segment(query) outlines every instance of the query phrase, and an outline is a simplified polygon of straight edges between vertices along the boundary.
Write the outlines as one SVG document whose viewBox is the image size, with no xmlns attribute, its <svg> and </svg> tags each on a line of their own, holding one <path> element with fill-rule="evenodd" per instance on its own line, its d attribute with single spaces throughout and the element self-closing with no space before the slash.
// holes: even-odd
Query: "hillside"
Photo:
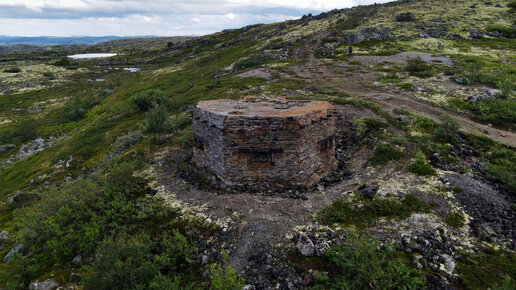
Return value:
<svg viewBox="0 0 516 290">
<path fill-rule="evenodd" d="M 386 4 L 354 7 L 267 25 L 259 24 L 194 38 L 151 38 L 115 40 L 87 46 L 53 46 L 40 50 L 2 53 L 0 57 L 0 252 L 5 262 L 0 265 L 0 288 L 54 289 L 58 286 L 92 289 L 176 289 L 193 288 L 244 289 L 366 288 L 387 289 L 516 289 L 516 90 L 516 1 L 485 1 L 405 0 Z M 238 99 L 247 96 L 283 96 L 291 100 L 323 100 L 333 103 L 337 117 L 336 149 L 338 170 L 312 188 L 278 190 L 273 187 L 261 193 L 220 189 L 192 172 L 192 110 L 198 101 L 221 98 Z M 66 54 L 93 52 L 120 53 L 112 58 L 68 60 Z M 353 47 L 353 56 L 348 58 L 348 46 Z"/>
</svg>

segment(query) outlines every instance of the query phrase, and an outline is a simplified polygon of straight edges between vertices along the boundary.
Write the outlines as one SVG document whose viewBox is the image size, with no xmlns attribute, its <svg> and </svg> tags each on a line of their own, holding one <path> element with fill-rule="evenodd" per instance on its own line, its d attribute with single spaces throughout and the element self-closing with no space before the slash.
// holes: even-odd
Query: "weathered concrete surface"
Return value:
<svg viewBox="0 0 516 290">
<path fill-rule="evenodd" d="M 194 113 L 193 134 L 195 145 L 193 159 L 195 164 L 215 175 L 230 187 L 261 185 L 267 184 L 275 186 L 310 186 L 321 178 L 330 174 L 337 165 L 335 157 L 335 119 L 333 113 L 333 107 L 330 103 L 321 101 L 288 101 L 284 99 L 263 99 L 247 98 L 243 100 L 225 100 L 203 101 L 198 104 Z"/>
</svg>

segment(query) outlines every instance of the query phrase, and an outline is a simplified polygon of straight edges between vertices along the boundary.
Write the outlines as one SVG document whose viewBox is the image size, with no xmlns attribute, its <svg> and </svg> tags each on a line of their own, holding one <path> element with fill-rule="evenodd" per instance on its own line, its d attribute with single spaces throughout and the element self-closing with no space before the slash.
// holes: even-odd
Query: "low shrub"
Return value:
<svg viewBox="0 0 516 290">
<path fill-rule="evenodd" d="M 509 97 L 512 93 L 514 89 L 515 85 L 514 86 L 515 81 L 515 77 L 511 75 L 507 74 L 505 74 L 500 77 L 500 79 L 496 81 L 497 88 L 502 92 L 500 93 L 502 97 Z"/>
<path fill-rule="evenodd" d="M 489 25 L 486 29 L 486 30 L 500 33 L 503 37 L 508 38 L 516 38 L 516 28 L 510 27 L 511 26 L 495 25 Z"/>
<path fill-rule="evenodd" d="M 127 149 L 131 146 L 137 143 L 145 137 L 140 131 L 132 131 L 134 132 L 129 132 L 125 135 L 123 135 L 117 138 L 114 146 L 118 152 L 121 152 Z"/>
<path fill-rule="evenodd" d="M 154 240 L 144 233 L 130 237 L 123 237 L 116 239 L 108 238 L 100 244 L 98 252 L 99 256 L 89 268 L 89 273 L 84 280 L 85 289 L 182 289 L 189 284 L 183 276 L 195 263 L 194 251 L 184 236 L 175 230 L 170 233 L 166 233 Z"/>
<path fill-rule="evenodd" d="M 56 79 L 55 75 L 51 72 L 44 72 L 43 75 L 45 77 L 51 80 L 52 80 Z"/>
<path fill-rule="evenodd" d="M 454 142 L 456 141 L 460 126 L 458 122 L 449 116 L 445 115 L 440 118 L 441 122 L 437 127 L 435 131 L 434 135 L 437 140 L 441 142 Z"/>
<path fill-rule="evenodd" d="M 210 265 L 209 270 L 209 275 L 211 282 L 211 289 L 218 290 L 243 289 L 245 281 L 241 278 L 238 275 L 232 268 L 227 265 L 227 261 L 228 257 L 227 253 L 223 252 L 223 259 L 222 264 L 216 263 Z"/>
<path fill-rule="evenodd" d="M 38 127 L 34 119 L 30 118 L 24 118 L 17 123 L 15 133 L 16 137 L 22 142 L 33 140 L 38 137 Z"/>
<path fill-rule="evenodd" d="M 21 72 L 21 69 L 18 67 L 10 67 L 12 68 L 5 69 L 4 72 L 9 73 L 17 73 Z"/>
<path fill-rule="evenodd" d="M 414 84 L 410 82 L 403 82 L 405 83 L 400 83 L 398 86 L 402 89 L 412 89 L 414 88 Z"/>
<path fill-rule="evenodd" d="M 64 57 L 54 63 L 55 66 L 58 66 L 67 67 L 71 65 L 71 63 L 68 57 Z"/>
<path fill-rule="evenodd" d="M 429 164 L 428 163 L 424 154 L 420 151 L 416 153 L 414 162 L 408 167 L 409 171 L 415 174 L 424 176 L 435 175 L 436 173 L 435 169 Z"/>
<path fill-rule="evenodd" d="M 415 56 L 417 57 L 411 57 L 407 58 L 405 68 L 406 71 L 413 73 L 417 73 L 424 72 L 429 70 L 429 66 L 427 64 L 420 56 Z"/>
<path fill-rule="evenodd" d="M 131 101 L 136 108 L 141 112 L 145 112 L 152 108 L 153 106 L 165 104 L 166 100 L 165 96 L 161 91 L 157 90 L 147 90 L 138 93 L 130 99 Z"/>
<path fill-rule="evenodd" d="M 369 160 L 372 166 L 376 166 L 381 165 L 385 165 L 392 161 L 398 160 L 404 157 L 405 154 L 395 146 L 391 144 L 387 143 L 381 143 L 376 146 L 373 152 L 372 156 Z"/>
<path fill-rule="evenodd" d="M 428 212 L 430 209 L 428 205 L 420 200 L 413 194 L 407 194 L 402 200 L 390 199 L 368 199 L 360 198 L 362 206 L 358 208 L 353 207 L 352 203 L 344 200 L 338 200 L 322 208 L 316 215 L 317 220 L 325 224 L 331 224 L 336 223 L 344 225 L 355 225 L 359 227 L 365 227 L 370 225 L 380 218 L 397 219 L 405 219 L 415 212 Z"/>
<path fill-rule="evenodd" d="M 516 284 L 516 254 L 513 252 L 508 252 L 501 250 L 486 249 L 482 252 L 468 253 L 464 251 L 457 260 L 456 271 L 461 277 L 463 289 L 513 289 Z"/>
<path fill-rule="evenodd" d="M 63 107 L 62 111 L 61 116 L 64 122 L 73 122 L 81 120 L 87 117 L 87 110 L 92 107 L 93 107 L 96 102 L 94 99 L 75 97 L 75 98 L 67 102 L 67 104 Z"/>
<path fill-rule="evenodd" d="M 254 54 L 244 59 L 239 61 L 234 64 L 234 68 L 237 70 L 243 70 L 247 68 L 258 66 L 267 63 L 272 60 L 269 56 L 262 54 Z"/>
<path fill-rule="evenodd" d="M 331 248 L 325 252 L 324 258 L 328 261 L 334 270 L 334 273 L 329 278 L 319 282 L 319 288 L 330 289 L 420 289 L 425 288 L 426 281 L 424 276 L 408 266 L 404 264 L 401 254 L 390 245 L 383 247 L 375 239 L 360 238 L 355 234 L 348 234 L 345 243 Z"/>
</svg>

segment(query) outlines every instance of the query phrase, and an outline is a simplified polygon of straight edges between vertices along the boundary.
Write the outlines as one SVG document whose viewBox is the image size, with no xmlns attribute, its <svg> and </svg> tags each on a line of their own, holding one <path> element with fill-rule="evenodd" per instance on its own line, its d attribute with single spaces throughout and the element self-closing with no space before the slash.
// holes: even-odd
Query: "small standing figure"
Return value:
<svg viewBox="0 0 516 290">
<path fill-rule="evenodd" d="M 348 47 L 348 58 L 352 58 L 353 54 L 353 49 L 351 45 Z"/>
</svg>

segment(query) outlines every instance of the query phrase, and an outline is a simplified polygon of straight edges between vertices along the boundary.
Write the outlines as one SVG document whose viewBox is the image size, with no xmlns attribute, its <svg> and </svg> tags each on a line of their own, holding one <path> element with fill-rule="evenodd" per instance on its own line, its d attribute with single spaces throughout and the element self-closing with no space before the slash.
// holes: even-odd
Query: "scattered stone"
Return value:
<svg viewBox="0 0 516 290">
<path fill-rule="evenodd" d="M 483 37 L 483 34 L 477 30 L 473 29 L 470 29 L 469 32 L 469 37 L 474 39 L 478 39 Z"/>
<path fill-rule="evenodd" d="M 81 264 L 82 262 L 82 257 L 79 253 L 79 255 L 75 256 L 72 261 L 73 264 Z"/>
<path fill-rule="evenodd" d="M 359 187 L 358 190 L 359 195 L 367 199 L 372 199 L 377 192 L 378 192 L 379 188 L 378 186 L 371 186 L 363 185 Z"/>
<path fill-rule="evenodd" d="M 203 266 L 208 264 L 209 262 L 209 256 L 204 254 L 201 254 L 199 258 L 201 263 L 202 266 L 203 264 Z"/>
<path fill-rule="evenodd" d="M 4 262 L 7 263 L 11 260 L 16 253 L 18 253 L 23 254 L 27 252 L 27 249 L 25 245 L 21 244 L 12 248 L 4 258 Z"/>
<path fill-rule="evenodd" d="M 244 286 L 241 290 L 254 290 L 256 289 L 254 285 L 248 284 Z"/>
<path fill-rule="evenodd" d="M 0 240 L 3 241 L 8 239 L 9 237 L 10 236 L 8 231 L 4 230 L 0 232 Z"/>
<path fill-rule="evenodd" d="M 297 245 L 297 247 L 301 255 L 309 257 L 315 255 L 316 251 L 315 247 L 311 239 L 304 235 L 300 235 Z"/>
<path fill-rule="evenodd" d="M 51 278 L 41 282 L 37 281 L 30 283 L 29 288 L 29 289 L 34 290 L 53 290 L 58 288 L 60 286 Z"/>
<path fill-rule="evenodd" d="M 315 246 L 316 251 L 316 255 L 320 257 L 330 248 L 330 246 L 326 241 L 322 241 L 318 243 Z"/>
<path fill-rule="evenodd" d="M 70 168 L 72 167 L 72 163 L 71 163 L 73 160 L 73 156 L 70 156 L 68 160 L 66 161 L 65 166 L 68 170 Z"/>
<path fill-rule="evenodd" d="M 396 17 L 396 21 L 399 22 L 411 22 L 416 20 L 416 17 L 411 13 L 401 13 L 403 14 L 398 14 Z"/>
<path fill-rule="evenodd" d="M 16 145 L 12 144 L 6 144 L 8 145 L 4 145 L 0 146 L 0 153 L 4 153 L 16 147 Z"/>
<path fill-rule="evenodd" d="M 453 273 L 456 265 L 454 260 L 451 256 L 447 254 L 444 254 L 441 256 L 444 264 L 449 271 Z"/>
</svg>

